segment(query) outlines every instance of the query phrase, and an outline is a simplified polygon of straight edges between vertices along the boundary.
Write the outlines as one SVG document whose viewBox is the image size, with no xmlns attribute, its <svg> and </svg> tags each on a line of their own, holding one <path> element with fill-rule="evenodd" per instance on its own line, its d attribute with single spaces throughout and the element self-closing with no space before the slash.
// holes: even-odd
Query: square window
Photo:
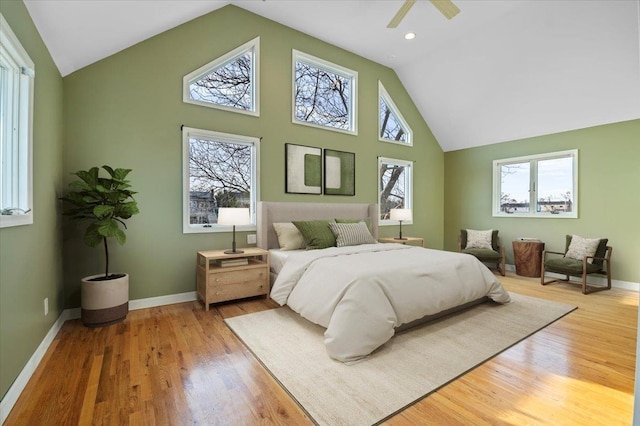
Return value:
<svg viewBox="0 0 640 426">
<path fill-rule="evenodd" d="M 214 232 L 228 232 L 230 227 L 217 224 L 218 211 L 219 207 L 249 207 L 253 225 L 239 228 L 246 230 L 255 230 L 255 212 L 258 190 L 258 147 L 259 139 L 255 138 L 183 127 L 183 172 L 184 176 L 183 201 L 183 233 Z"/>
</svg>

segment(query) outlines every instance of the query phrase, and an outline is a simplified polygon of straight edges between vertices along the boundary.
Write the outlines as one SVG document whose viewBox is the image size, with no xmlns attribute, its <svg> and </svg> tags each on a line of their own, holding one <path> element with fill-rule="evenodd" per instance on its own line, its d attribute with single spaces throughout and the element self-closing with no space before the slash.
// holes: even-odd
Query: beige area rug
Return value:
<svg viewBox="0 0 640 426">
<path fill-rule="evenodd" d="M 513 303 L 505 305 L 484 303 L 468 310 L 398 334 L 363 361 L 347 366 L 329 358 L 323 344 L 324 329 L 304 319 L 286 307 L 225 319 L 227 324 L 277 380 L 297 401 L 313 420 L 321 425 L 369 425 L 378 423 L 570 312 L 577 307 L 511 293 Z"/>
</svg>

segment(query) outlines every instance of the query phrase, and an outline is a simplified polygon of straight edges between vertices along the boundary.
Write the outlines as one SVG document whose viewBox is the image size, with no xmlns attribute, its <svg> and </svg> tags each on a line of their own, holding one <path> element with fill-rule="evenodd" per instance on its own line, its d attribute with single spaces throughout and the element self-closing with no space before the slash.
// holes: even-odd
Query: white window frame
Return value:
<svg viewBox="0 0 640 426">
<path fill-rule="evenodd" d="M 562 151 L 496 160 L 493 161 L 493 196 L 492 203 L 493 217 L 508 217 L 512 218 L 516 217 L 539 218 L 578 218 L 578 149 Z M 537 205 L 538 199 L 537 194 L 538 162 L 559 158 L 572 158 L 573 185 L 572 192 L 572 211 L 567 213 L 561 212 L 557 214 L 553 214 L 546 212 L 537 212 Z M 510 213 L 502 212 L 500 207 L 501 197 L 501 180 L 502 182 L 501 169 L 504 165 L 529 162 L 530 167 L 529 212 L 517 213 L 519 212 Z"/>
<path fill-rule="evenodd" d="M 183 102 L 196 105 L 249 115 L 259 117 L 260 113 L 259 87 L 260 81 L 260 37 L 257 37 L 206 64 L 183 77 Z M 190 84 L 198 80 L 211 73 L 211 71 L 217 68 L 222 67 L 236 59 L 248 51 L 252 51 L 252 73 L 251 77 L 252 81 L 252 108 L 248 110 L 230 107 L 213 103 L 200 101 L 192 99 L 190 95 Z"/>
<path fill-rule="evenodd" d="M 33 121 L 35 65 L 13 32 L 2 14 L 0 14 L 0 55 L 2 55 L 2 65 L 11 68 L 5 73 L 1 73 L 2 94 L 0 110 L 3 125 L 0 129 L 2 133 L 0 145 L 0 160 L 2 164 L 0 168 L 0 209 L 13 209 L 11 215 L 0 215 L 0 228 L 33 224 Z"/>
<path fill-rule="evenodd" d="M 231 232 L 234 228 L 229 225 L 207 224 L 190 224 L 190 179 L 189 150 L 190 138 L 224 140 L 225 142 L 249 145 L 253 146 L 251 154 L 252 160 L 251 192 L 250 209 L 251 225 L 242 225 L 236 226 L 236 231 L 256 231 L 257 227 L 256 209 L 259 198 L 259 164 L 260 152 L 259 147 L 260 138 L 218 132 L 187 127 L 182 128 L 183 138 L 182 142 L 183 172 L 183 233 L 202 233 Z"/>
<path fill-rule="evenodd" d="M 411 128 L 385 88 L 381 81 L 378 81 L 378 141 L 398 144 L 404 146 L 413 146 L 413 133 Z M 382 98 L 387 106 L 395 116 L 405 130 L 405 134 L 407 135 L 407 142 L 398 141 L 381 137 L 382 124 L 381 120 L 380 99 Z"/>
<path fill-rule="evenodd" d="M 380 219 L 381 215 L 380 195 L 381 191 L 380 184 L 381 180 L 381 176 L 380 172 L 382 164 L 392 164 L 405 167 L 405 199 L 404 208 L 412 209 L 413 199 L 413 169 L 414 165 L 413 161 L 403 160 L 384 157 L 378 157 L 377 180 L 377 197 L 379 226 L 386 226 L 399 225 L 399 221 L 390 219 L 384 220 Z M 407 225 L 413 223 L 412 219 L 411 221 L 403 221 L 403 224 Z"/>
<path fill-rule="evenodd" d="M 357 112 L 358 104 L 358 72 L 297 50 L 292 49 L 292 123 L 332 131 L 354 135 L 358 135 L 358 116 Z M 296 108 L 296 63 L 299 62 L 340 75 L 351 80 L 351 89 L 349 109 L 350 116 L 349 121 L 350 124 L 349 129 L 340 129 L 335 127 L 320 125 L 297 119 L 295 114 Z"/>
</svg>

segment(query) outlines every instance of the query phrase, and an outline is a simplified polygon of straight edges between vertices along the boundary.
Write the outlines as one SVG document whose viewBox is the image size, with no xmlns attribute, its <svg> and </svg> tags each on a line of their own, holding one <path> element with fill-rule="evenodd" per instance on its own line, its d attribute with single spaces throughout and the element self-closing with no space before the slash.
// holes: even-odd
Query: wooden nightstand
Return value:
<svg viewBox="0 0 640 426">
<path fill-rule="evenodd" d="M 269 280 L 269 251 L 258 248 L 243 248 L 244 253 L 234 254 L 227 254 L 222 250 L 201 251 L 197 253 L 197 291 L 198 299 L 202 300 L 205 306 L 205 310 L 209 311 L 209 304 L 219 302 L 232 300 L 260 295 L 268 295 L 270 289 Z M 231 266 L 222 266 L 226 263 L 231 263 Z M 235 260 L 240 264 L 232 265 Z"/>
<path fill-rule="evenodd" d="M 421 246 L 424 247 L 424 239 L 419 237 L 406 237 L 402 240 L 397 239 L 393 237 L 387 237 L 383 238 L 379 238 L 379 242 L 384 243 L 396 243 L 405 244 L 412 243 L 417 242 L 415 243 L 420 243 Z"/>
</svg>

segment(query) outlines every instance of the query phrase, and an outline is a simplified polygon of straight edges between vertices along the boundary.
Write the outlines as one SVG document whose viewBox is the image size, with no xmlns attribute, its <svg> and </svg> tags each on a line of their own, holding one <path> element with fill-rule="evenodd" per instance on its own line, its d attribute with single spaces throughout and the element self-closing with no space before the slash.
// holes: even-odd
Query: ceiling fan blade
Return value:
<svg viewBox="0 0 640 426">
<path fill-rule="evenodd" d="M 387 28 L 396 28 L 402 20 L 412 7 L 415 4 L 416 0 L 405 0 L 405 1 L 394 17 L 392 19 L 387 26 Z"/>
<path fill-rule="evenodd" d="M 459 13 L 460 9 L 454 4 L 453 4 L 451 0 L 430 0 L 433 5 L 448 19 L 451 19 Z"/>
</svg>

